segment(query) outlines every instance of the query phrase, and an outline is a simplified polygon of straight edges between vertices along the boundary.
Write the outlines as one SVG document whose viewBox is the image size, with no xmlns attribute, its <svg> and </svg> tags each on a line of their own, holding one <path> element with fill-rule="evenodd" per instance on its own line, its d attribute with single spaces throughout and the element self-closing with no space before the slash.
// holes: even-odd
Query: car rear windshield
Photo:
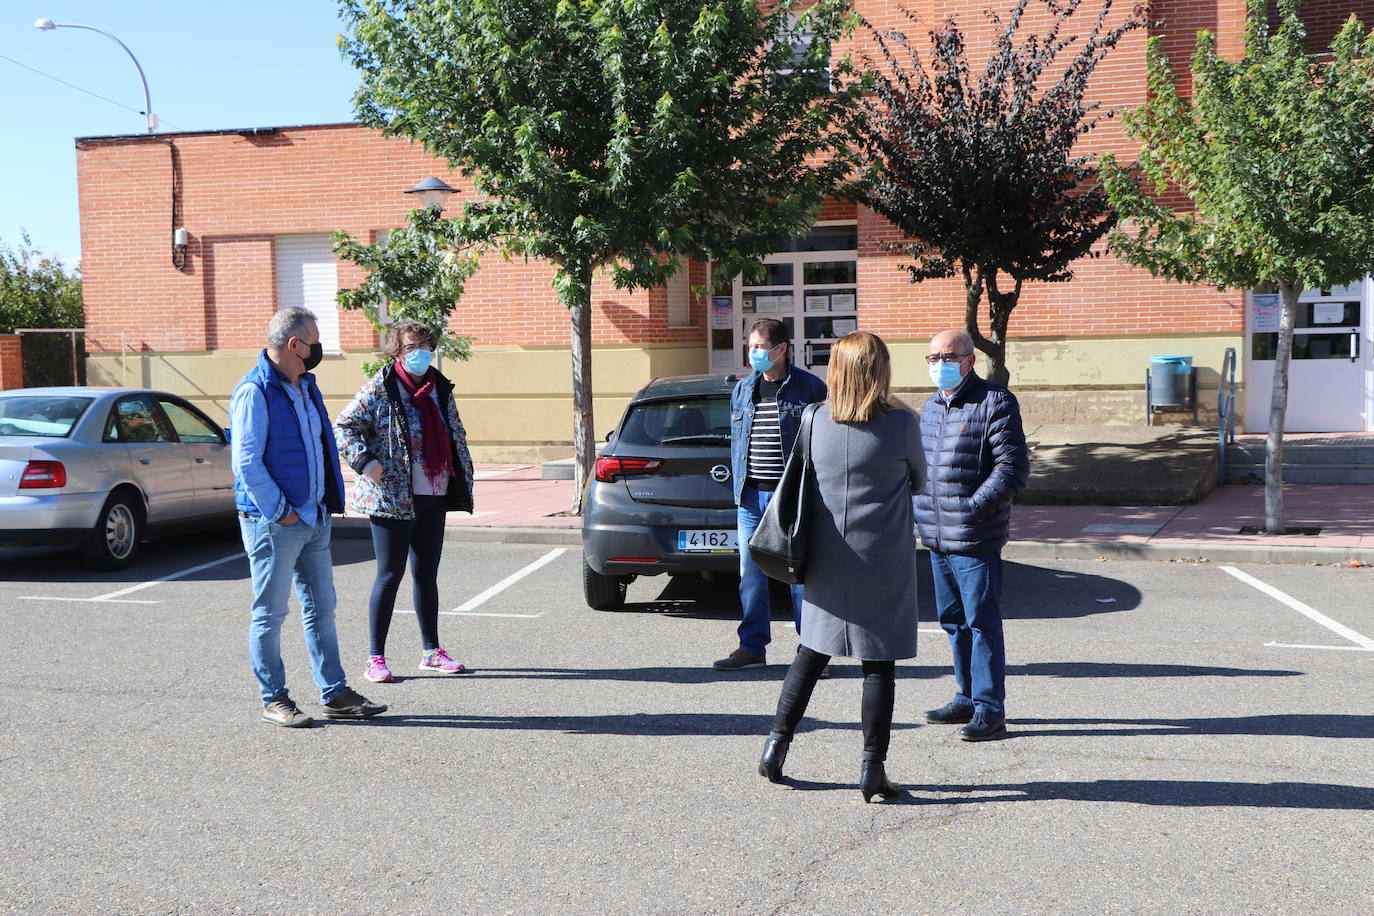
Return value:
<svg viewBox="0 0 1374 916">
<path fill-rule="evenodd" d="M 650 402 L 634 406 L 627 417 L 617 441 L 624 444 L 646 446 L 727 443 L 730 432 L 730 410 L 728 397 L 716 397 Z"/>
<path fill-rule="evenodd" d="M 61 438 L 68 436 L 72 428 L 92 402 L 93 398 L 73 396 L 10 396 L 0 398 L 0 436 L 28 436 Z"/>
</svg>

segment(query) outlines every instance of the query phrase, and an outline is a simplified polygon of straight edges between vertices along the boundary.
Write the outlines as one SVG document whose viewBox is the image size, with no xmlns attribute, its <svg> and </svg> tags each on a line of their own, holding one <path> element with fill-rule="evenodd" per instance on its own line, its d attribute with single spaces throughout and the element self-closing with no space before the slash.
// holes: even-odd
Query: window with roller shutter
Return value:
<svg viewBox="0 0 1374 916">
<path fill-rule="evenodd" d="M 339 308 L 335 299 L 338 288 L 336 259 L 332 251 L 329 233 L 277 235 L 275 239 L 276 302 L 278 310 L 298 306 L 308 309 L 316 315 L 322 347 L 326 354 L 340 354 Z"/>
</svg>

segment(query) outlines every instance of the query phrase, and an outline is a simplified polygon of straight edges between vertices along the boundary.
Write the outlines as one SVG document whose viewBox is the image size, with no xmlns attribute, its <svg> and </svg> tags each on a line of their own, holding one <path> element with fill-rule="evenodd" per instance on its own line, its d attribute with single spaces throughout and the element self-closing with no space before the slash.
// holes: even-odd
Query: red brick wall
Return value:
<svg viewBox="0 0 1374 916">
<path fill-rule="evenodd" d="M 232 133 L 96 139 L 78 144 L 77 160 L 82 220 L 83 269 L 89 349 L 116 351 L 121 330 L 133 349 L 182 350 L 248 349 L 258 346 L 275 304 L 272 239 L 278 234 L 345 230 L 370 241 L 380 229 L 397 226 L 413 202 L 401 192 L 429 175 L 440 176 L 468 196 L 472 189 L 421 148 L 353 125 L 318 125 L 249 138 Z M 1012 324 L 1015 336 L 1241 331 L 1242 320 L 1235 296 L 1163 283 L 1105 257 L 1080 264 L 1073 284 L 1029 285 Z M 487 256 L 458 309 L 454 328 L 481 344 L 565 345 L 570 335 L 567 312 L 553 294 L 549 266 Z M 956 281 L 912 285 L 879 240 L 894 240 L 893 229 L 869 211 L 833 200 L 821 212 L 822 220 L 858 219 L 860 240 L 860 317 L 862 325 L 893 336 L 922 336 L 959 321 L 963 299 Z M 597 343 L 701 342 L 705 306 L 693 303 L 693 327 L 669 328 L 663 290 L 623 294 L 603 276 L 594 285 L 593 337 Z M 1199 27 L 1217 32 L 1223 53 L 1235 56 L 1241 49 L 1245 0 L 1154 0 L 1155 32 L 1183 71 Z M 969 37 L 969 58 L 977 61 L 996 31 L 984 16 L 987 0 L 908 0 L 919 21 L 907 21 L 897 0 L 860 0 L 858 9 L 880 28 L 901 27 L 926 51 L 925 32 L 953 14 Z M 1094 96 L 1108 109 L 1144 102 L 1144 29 L 1124 40 L 1094 75 Z M 1353 10 L 1374 24 L 1374 1 L 1307 0 L 1315 41 Z M 180 164 L 181 222 L 191 234 L 186 269 L 179 272 L 171 263 L 172 152 L 165 140 L 175 144 Z M 1085 149 L 1133 153 L 1117 119 L 1109 119 L 1085 141 Z M 344 313 L 340 329 L 345 348 L 368 348 L 376 339 L 362 315 Z M 359 278 L 350 265 L 339 265 L 339 283 L 352 286 Z M 1097 4 L 1085 0 L 1080 30 L 1088 28 Z M 1044 14 L 1034 3 L 1026 25 L 1033 28 Z M 704 267 L 693 265 L 692 283 L 704 283 Z M 862 52 L 865 39 L 860 34 L 850 45 Z"/>
<path fill-rule="evenodd" d="M 371 241 L 377 230 L 399 225 L 415 201 L 401 192 L 434 174 L 470 195 L 471 188 L 420 147 L 351 124 L 289 128 L 261 138 L 224 134 L 173 135 L 181 165 L 182 223 L 190 234 L 187 268 L 180 272 L 171 264 L 171 160 L 167 143 L 142 137 L 90 141 L 77 145 L 87 323 L 91 350 L 118 350 L 118 330 L 123 330 L 133 349 L 176 350 L 246 349 L 258 346 L 274 307 L 273 238 L 281 234 L 344 230 Z M 566 311 L 553 292 L 549 267 L 488 256 L 459 307 L 455 328 L 485 344 L 564 344 L 570 338 Z M 694 311 L 697 328 L 668 328 L 663 291 L 623 293 L 601 276 L 594 285 L 594 336 L 597 343 L 695 341 L 701 338 L 702 309 Z M 344 348 L 367 348 L 376 338 L 362 314 L 343 313 L 340 333 Z M 339 264 L 340 285 L 355 285 L 360 275 L 350 264 Z"/>
<path fill-rule="evenodd" d="M 15 334 L 0 335 L 0 390 L 5 390 L 23 387 L 23 366 L 20 341 L 19 335 Z"/>
</svg>

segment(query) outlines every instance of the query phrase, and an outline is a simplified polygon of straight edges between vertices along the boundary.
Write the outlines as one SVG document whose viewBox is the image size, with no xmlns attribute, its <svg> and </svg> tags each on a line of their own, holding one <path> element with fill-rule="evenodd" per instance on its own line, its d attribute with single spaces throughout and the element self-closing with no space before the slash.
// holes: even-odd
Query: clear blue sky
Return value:
<svg viewBox="0 0 1374 916">
<path fill-rule="evenodd" d="M 74 267 L 80 256 L 74 137 L 144 133 L 143 94 L 135 66 L 116 44 L 98 33 L 76 29 L 36 30 L 33 21 L 43 18 L 98 27 L 120 38 L 142 65 L 162 131 L 195 130 L 337 122 L 353 120 L 351 98 L 358 81 L 356 71 L 341 58 L 335 41 L 342 28 L 334 0 L 234 0 L 214 3 L 131 0 L 119 4 L 100 0 L 0 0 L 0 117 L 6 126 L 0 138 L 0 241 L 17 246 L 22 228 L 27 230 L 34 246 Z M 50 79 L 49 75 L 114 101 L 106 101 Z"/>
</svg>

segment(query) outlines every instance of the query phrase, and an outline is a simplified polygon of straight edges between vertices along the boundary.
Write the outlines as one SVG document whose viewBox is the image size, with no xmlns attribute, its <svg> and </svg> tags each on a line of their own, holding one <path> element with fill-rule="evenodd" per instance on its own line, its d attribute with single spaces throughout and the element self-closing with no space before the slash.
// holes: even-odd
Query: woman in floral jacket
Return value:
<svg viewBox="0 0 1374 916">
<path fill-rule="evenodd" d="M 434 329 L 413 320 L 401 320 L 390 327 L 383 351 L 389 362 L 362 387 L 336 420 L 342 455 L 356 473 L 350 508 L 369 516 L 377 569 L 369 604 L 371 651 L 364 675 L 371 682 L 386 683 L 394 680 L 386 662 L 385 644 L 396 596 L 410 556 L 414 604 L 422 643 L 421 670 L 457 674 L 467 669 L 452 659 L 438 641 L 438 576 L 447 512 L 473 510 L 473 467 L 453 395 L 453 384 L 430 365 L 439 336 Z"/>
</svg>

